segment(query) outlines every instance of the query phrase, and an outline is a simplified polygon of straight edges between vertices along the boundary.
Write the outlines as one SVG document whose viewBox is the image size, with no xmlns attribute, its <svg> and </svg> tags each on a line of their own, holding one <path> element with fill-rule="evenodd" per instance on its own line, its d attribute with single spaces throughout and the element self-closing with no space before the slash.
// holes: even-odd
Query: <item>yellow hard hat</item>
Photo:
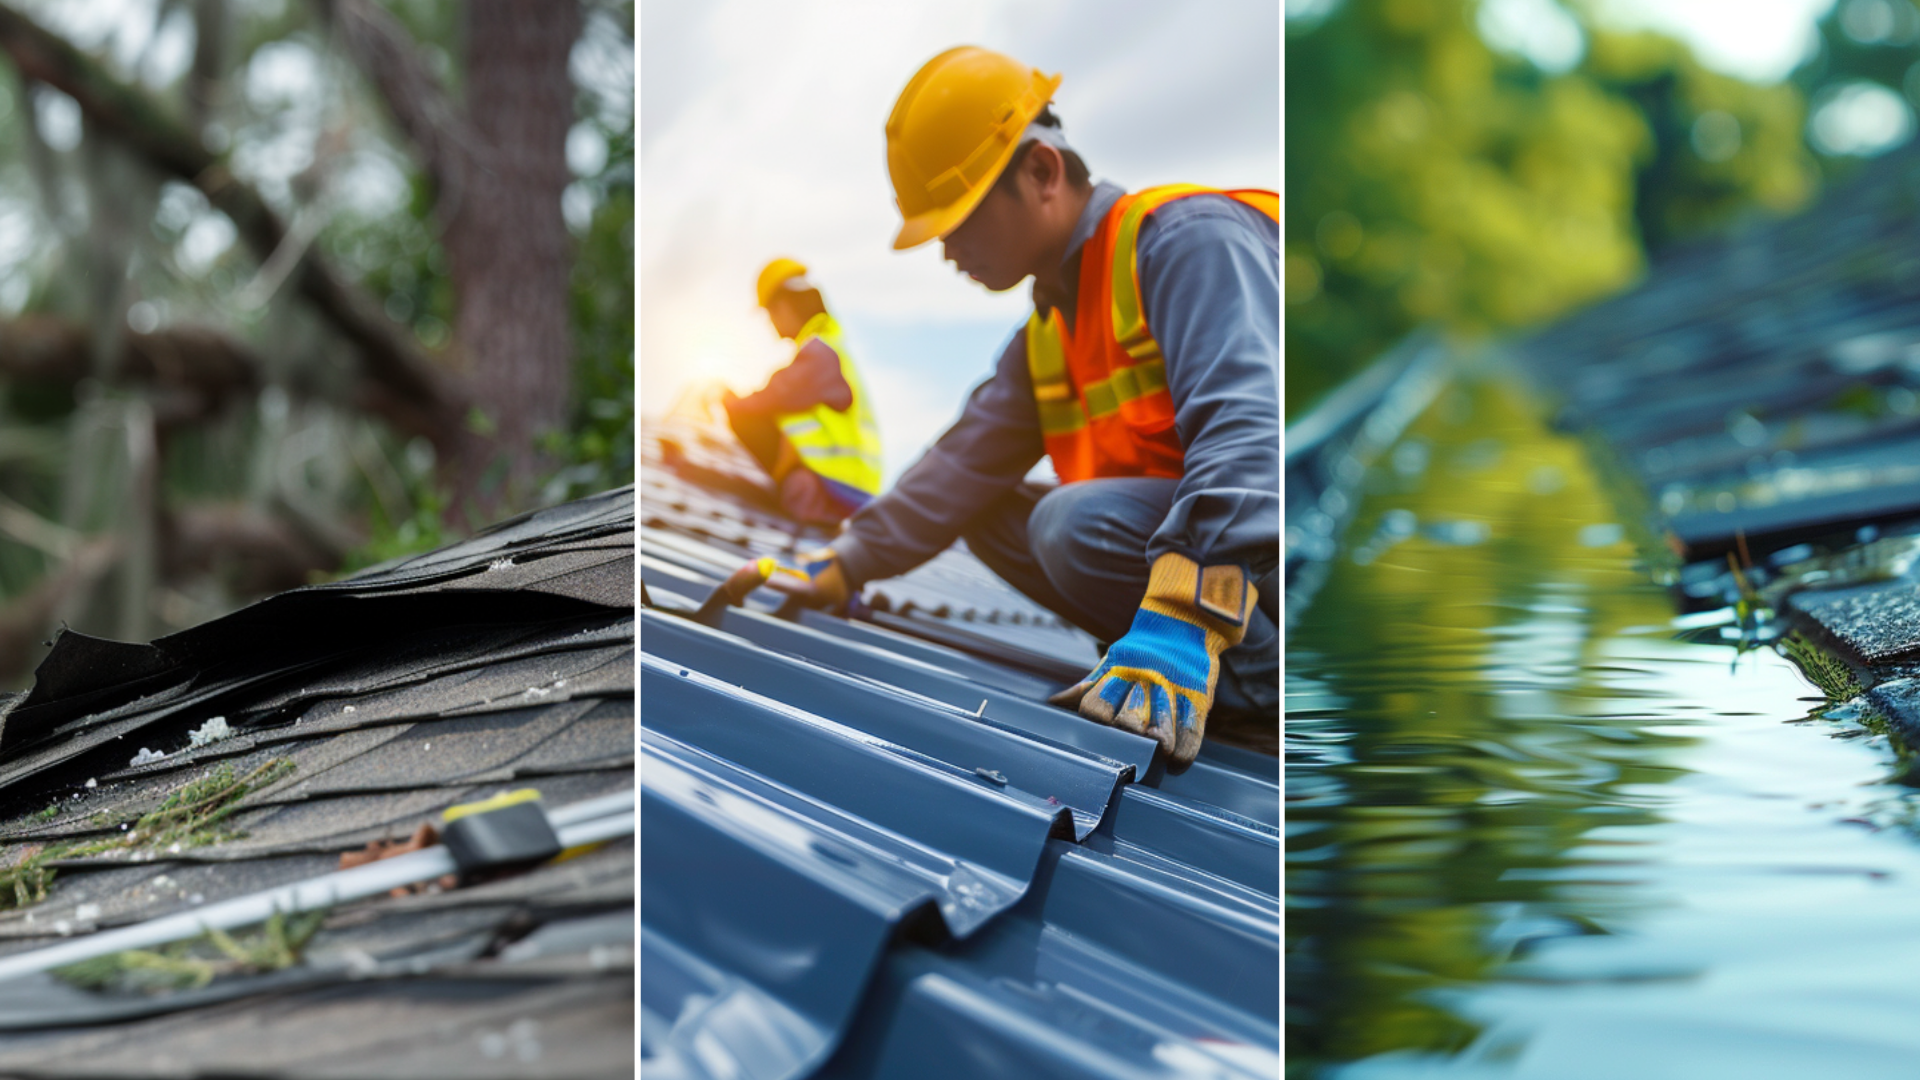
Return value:
<svg viewBox="0 0 1920 1080">
<path fill-rule="evenodd" d="M 886 124 L 888 166 L 903 224 L 892 245 L 895 250 L 908 249 L 948 234 L 961 224 L 991 188 L 1012 157 L 1028 124 L 1043 110 L 1062 81 L 1007 56 L 978 47 L 964 46 L 945 51 L 926 63 L 904 88 Z"/>
<path fill-rule="evenodd" d="M 759 305 L 763 308 L 767 307 L 774 293 L 786 282 L 807 273 L 807 267 L 793 259 L 782 257 L 771 260 L 760 272 L 757 282 L 757 294 Z"/>
</svg>

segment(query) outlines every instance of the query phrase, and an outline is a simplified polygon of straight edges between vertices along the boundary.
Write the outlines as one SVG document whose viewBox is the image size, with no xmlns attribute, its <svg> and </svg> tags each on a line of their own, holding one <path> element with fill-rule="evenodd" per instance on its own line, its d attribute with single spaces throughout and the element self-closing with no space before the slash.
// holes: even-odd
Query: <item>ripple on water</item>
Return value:
<svg viewBox="0 0 1920 1080">
<path fill-rule="evenodd" d="M 1368 486 L 1348 537 L 1355 543 L 1396 533 L 1390 554 L 1363 563 L 1341 558 L 1289 637 L 1286 734 L 1289 1056 L 1345 1080 L 1428 1076 L 1619 1077 L 1908 1077 L 1920 1074 L 1920 980 L 1912 976 L 1920 938 L 1913 882 L 1920 880 L 1917 799 L 1891 746 L 1853 719 L 1810 714 L 1809 685 L 1778 656 L 1681 639 L 1668 593 L 1651 584 L 1629 544 L 1593 545 L 1622 514 L 1602 497 L 1578 445 L 1544 433 L 1529 405 L 1502 388 L 1475 386 L 1413 427 L 1423 454 L 1473 467 L 1402 471 Z M 1399 528 L 1408 521 L 1485 523 L 1480 543 Z M 1551 466 L 1561 486 L 1544 496 L 1529 481 Z"/>
</svg>

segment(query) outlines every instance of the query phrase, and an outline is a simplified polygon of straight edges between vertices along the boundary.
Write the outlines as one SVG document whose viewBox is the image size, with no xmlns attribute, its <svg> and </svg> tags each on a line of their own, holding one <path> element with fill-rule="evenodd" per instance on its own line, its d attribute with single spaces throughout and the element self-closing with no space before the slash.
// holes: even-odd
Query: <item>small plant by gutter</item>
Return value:
<svg viewBox="0 0 1920 1080">
<path fill-rule="evenodd" d="M 108 954 L 53 970 L 54 976 L 87 991 L 146 992 L 198 988 L 221 976 L 260 974 L 289 968 L 299 963 L 305 946 L 320 928 L 329 912 L 317 910 L 290 915 L 276 911 L 257 932 L 236 936 L 212 927 L 202 937 L 152 950 L 137 949 Z"/>
<path fill-rule="evenodd" d="M 1736 643 L 1736 658 L 1759 646 L 1768 628 L 1775 618 L 1775 607 L 1762 598 L 1733 554 L 1729 552 L 1727 560 L 1738 595 L 1733 605 L 1740 636 Z M 1743 536 L 1741 550 L 1745 552 Z M 1747 569 L 1752 569 L 1749 561 Z"/>
<path fill-rule="evenodd" d="M 1797 631 L 1786 635 L 1779 642 L 1780 650 L 1826 698 L 1826 704 L 1818 709 L 1815 714 L 1831 721 L 1856 724 L 1867 732 L 1888 738 L 1897 755 L 1911 767 L 1915 752 L 1891 722 L 1864 697 L 1866 689 L 1850 665 Z"/>
<path fill-rule="evenodd" d="M 1800 633 L 1792 632 L 1780 641 L 1782 651 L 1825 696 L 1830 704 L 1837 705 L 1850 701 L 1861 695 L 1864 691 L 1853 671 L 1847 664 L 1829 651 L 1817 645 Z"/>
<path fill-rule="evenodd" d="M 278 757 L 237 778 L 231 763 L 224 763 L 208 775 L 181 787 L 154 810 L 141 816 L 122 833 L 104 838 L 24 847 L 10 865 L 0 867 L 0 909 L 25 907 L 45 899 L 56 869 L 48 864 L 58 860 L 89 857 L 118 851 L 147 850 L 171 854 L 233 838 L 238 834 L 218 828 L 246 795 L 288 775 L 295 767 L 291 760 Z"/>
</svg>

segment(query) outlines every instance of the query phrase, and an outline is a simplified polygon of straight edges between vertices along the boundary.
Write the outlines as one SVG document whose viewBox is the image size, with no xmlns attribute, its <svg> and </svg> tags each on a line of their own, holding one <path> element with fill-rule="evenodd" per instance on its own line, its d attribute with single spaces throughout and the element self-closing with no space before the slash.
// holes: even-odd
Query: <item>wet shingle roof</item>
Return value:
<svg viewBox="0 0 1920 1080">
<path fill-rule="evenodd" d="M 1046 696 L 1093 666 L 1093 643 L 1000 582 L 962 549 L 876 590 L 893 608 L 865 622 L 785 609 L 777 595 L 757 593 L 709 627 L 685 617 L 744 558 L 818 544 L 752 500 L 752 469 L 712 438 L 695 447 L 696 469 L 670 470 L 653 436 L 642 434 L 641 578 L 654 609 L 641 611 L 642 1056 L 645 1074 L 677 1077 L 1275 1075 L 1279 1061 L 1278 760 L 1211 740 L 1186 774 L 1166 776 L 1151 742 L 1044 704 Z"/>
<path fill-rule="evenodd" d="M 1517 347 L 1522 363 L 1564 407 L 1563 425 L 1597 435 L 1647 496 L 1656 525 L 1688 559 L 1715 557 L 1745 544 L 1767 550 L 1857 527 L 1920 515 L 1920 264 L 1920 151 L 1909 149 L 1876 161 L 1805 214 L 1677 253 L 1659 262 L 1639 288 L 1568 318 Z"/>
<path fill-rule="evenodd" d="M 1567 319 L 1514 347 L 1519 362 L 1562 407 L 1562 426 L 1589 436 L 1625 478 L 1649 525 L 1684 560 L 1672 583 L 1688 607 L 1777 606 L 1788 625 L 1838 657 L 1867 689 L 1868 705 L 1914 739 L 1920 731 L 1920 567 L 1912 557 L 1920 548 L 1920 149 L 1908 148 L 1871 163 L 1806 213 L 1663 259 L 1637 289 Z"/>
<path fill-rule="evenodd" d="M 333 583 L 299 589 L 146 646 L 106 642 L 67 632 L 56 641 L 30 694 L 10 701 L 0 726 L 0 875 L 54 855 L 45 899 L 0 897 L 0 956 L 325 874 L 368 842 L 404 839 L 448 807 L 531 785 L 551 808 L 632 787 L 634 752 L 633 495 L 627 488 L 509 521 L 462 543 Z M 0 1072 L 9 1075 L 599 1076 L 631 1069 L 633 843 L 622 839 L 568 860 L 463 887 L 346 903 L 333 908 L 297 966 L 265 974 L 224 976 L 199 989 L 94 991 L 42 974 L 0 983 Z M 222 816 L 166 844 L 116 843 L 182 791 L 218 791 Z M 221 717 L 233 735 L 196 747 L 190 734 Z"/>
</svg>

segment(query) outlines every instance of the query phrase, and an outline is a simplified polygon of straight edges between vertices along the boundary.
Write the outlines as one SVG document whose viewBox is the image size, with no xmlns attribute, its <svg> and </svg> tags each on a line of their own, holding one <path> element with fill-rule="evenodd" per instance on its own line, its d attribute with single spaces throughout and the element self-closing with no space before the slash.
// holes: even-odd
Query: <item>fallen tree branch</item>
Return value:
<svg viewBox="0 0 1920 1080">
<path fill-rule="evenodd" d="M 83 537 L 73 530 L 47 519 L 9 498 L 0 494 L 0 533 L 57 559 L 68 559 L 83 542 Z"/>
<path fill-rule="evenodd" d="M 212 328 L 185 325 L 147 333 L 128 331 L 120 335 L 120 350 L 104 374 L 115 381 L 150 384 L 166 403 L 165 416 L 157 418 L 166 426 L 200 420 L 216 415 L 233 400 L 252 397 L 261 386 L 261 361 L 248 346 Z M 93 328 L 82 322 L 44 314 L 31 314 L 0 324 L 0 374 L 14 380 L 71 386 L 93 376 Z"/>
<path fill-rule="evenodd" d="M 195 185 L 229 218 L 259 257 L 268 259 L 285 238 L 288 229 L 255 189 L 238 178 L 151 97 L 111 76 L 98 62 L 9 5 L 0 4 L 0 47 L 18 67 L 22 76 L 58 89 L 75 100 L 96 130 L 112 135 L 155 168 Z M 388 320 L 377 303 L 333 272 L 311 249 L 293 275 L 300 292 L 357 350 L 365 375 L 388 397 L 409 403 L 410 408 L 393 410 L 412 434 L 424 435 L 443 447 L 453 447 L 462 410 L 457 385 L 430 362 L 405 329 Z"/>
<path fill-rule="evenodd" d="M 250 399 L 263 387 L 264 361 L 251 346 L 212 327 L 183 324 L 145 333 L 123 333 L 120 354 L 105 374 L 116 382 L 145 384 L 152 389 L 156 423 L 164 430 L 207 421 L 238 401 Z M 45 314 L 31 314 L 0 323 L 0 376 L 22 382 L 39 382 L 70 387 L 95 374 L 91 365 L 91 329 L 82 322 Z M 317 373 L 296 372 L 285 388 L 295 399 L 327 399 L 382 420 L 401 432 L 417 433 L 437 422 L 419 402 L 401 397 L 382 384 L 362 378 L 341 397 L 341 388 L 327 386 Z"/>
<path fill-rule="evenodd" d="M 341 562 L 341 552 L 310 535 L 309 531 L 279 515 L 240 503 L 201 503 L 166 509 L 160 515 L 159 539 L 161 579 L 175 585 L 216 573 L 240 595 L 266 595 L 308 584 L 311 571 L 336 569 Z"/>
</svg>

